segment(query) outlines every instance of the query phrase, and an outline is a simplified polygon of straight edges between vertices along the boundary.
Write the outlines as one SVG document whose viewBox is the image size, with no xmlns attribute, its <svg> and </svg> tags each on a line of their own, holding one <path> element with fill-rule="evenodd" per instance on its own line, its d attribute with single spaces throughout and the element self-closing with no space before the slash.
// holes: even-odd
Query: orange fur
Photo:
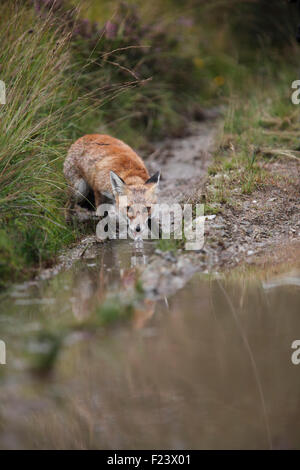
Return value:
<svg viewBox="0 0 300 470">
<path fill-rule="evenodd" d="M 93 134 L 80 137 L 70 148 L 64 166 L 64 172 L 66 177 L 74 188 L 77 179 L 81 178 L 94 190 L 96 205 L 100 202 L 100 196 L 101 192 L 106 191 L 111 192 L 110 175 L 111 170 L 124 180 L 129 187 L 142 186 L 150 176 L 141 158 L 126 144 L 120 140 L 107 135 Z"/>
</svg>

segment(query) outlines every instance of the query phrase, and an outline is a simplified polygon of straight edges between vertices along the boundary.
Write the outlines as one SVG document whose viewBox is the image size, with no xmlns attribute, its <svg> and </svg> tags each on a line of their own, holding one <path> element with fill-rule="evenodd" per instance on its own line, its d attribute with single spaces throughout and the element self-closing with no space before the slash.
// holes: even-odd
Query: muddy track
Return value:
<svg viewBox="0 0 300 470">
<path fill-rule="evenodd" d="M 164 203 L 185 202 L 189 201 L 192 195 L 200 201 L 205 189 L 207 178 L 207 170 L 212 160 L 212 156 L 216 146 L 217 136 L 222 126 L 222 121 L 214 116 L 206 121 L 198 123 L 193 123 L 190 128 L 190 135 L 184 138 L 168 140 L 157 147 L 149 166 L 154 170 L 160 169 L 162 175 L 160 189 L 160 202 Z M 173 294 L 185 284 L 196 272 L 209 270 L 213 263 L 213 256 L 204 250 L 197 253 L 179 250 L 175 253 L 156 251 L 144 268 L 142 274 L 142 280 L 144 288 L 149 296 L 153 298 L 159 298 Z M 151 155 L 148 160 L 151 161 Z"/>
<path fill-rule="evenodd" d="M 145 160 L 152 171 L 157 170 L 161 170 L 160 201 L 171 203 L 175 201 L 181 202 L 188 200 L 192 192 L 201 190 L 204 186 L 207 175 L 207 168 L 211 162 L 212 152 L 215 146 L 216 138 L 217 133 L 220 127 L 220 122 L 215 119 L 211 119 L 206 121 L 198 123 L 192 123 L 189 129 L 189 136 L 178 139 L 169 139 L 162 143 L 157 145 L 156 151 Z"/>
<path fill-rule="evenodd" d="M 242 195 L 237 188 L 233 188 L 231 202 L 223 205 L 221 213 L 205 220 L 205 242 L 202 250 L 189 252 L 183 249 L 175 252 L 163 252 L 155 248 L 155 242 L 151 242 L 151 247 L 147 246 L 147 262 L 138 267 L 147 297 L 160 298 L 174 293 L 185 285 L 195 272 L 207 272 L 231 269 L 243 263 L 256 265 L 284 262 L 289 252 L 289 258 L 298 256 L 300 248 L 299 162 L 279 162 L 265 165 L 268 172 L 280 173 L 285 176 L 280 184 L 267 186 L 262 190 L 249 195 Z M 172 203 L 177 202 L 201 201 L 211 184 L 222 175 L 216 175 L 208 181 L 207 172 L 217 140 L 218 135 L 222 128 L 222 122 L 213 112 L 205 121 L 191 124 L 188 135 L 182 138 L 170 139 L 157 144 L 151 155 L 143 155 L 150 172 L 161 170 L 160 202 Z M 76 259 L 88 257 L 87 253 L 93 252 L 93 257 L 108 246 L 97 243 L 94 236 L 88 236 L 73 248 L 60 256 L 60 262 L 52 268 L 41 272 L 37 278 L 45 279 L 53 276 L 63 269 L 69 268 Z M 82 212 L 77 217 L 82 218 Z M 112 241 L 107 243 L 116 244 Z"/>
</svg>

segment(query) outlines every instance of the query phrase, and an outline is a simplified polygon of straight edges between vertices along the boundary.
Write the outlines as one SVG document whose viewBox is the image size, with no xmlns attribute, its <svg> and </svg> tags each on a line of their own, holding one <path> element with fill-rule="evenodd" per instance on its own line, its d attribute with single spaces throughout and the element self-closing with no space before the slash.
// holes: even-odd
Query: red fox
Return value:
<svg viewBox="0 0 300 470">
<path fill-rule="evenodd" d="M 107 135 L 94 134 L 82 136 L 70 148 L 64 163 L 64 174 L 72 189 L 75 201 L 79 202 L 86 198 L 91 188 L 94 193 L 96 209 L 103 200 L 103 195 L 113 192 L 117 208 L 121 205 L 122 196 L 126 196 L 127 210 L 127 218 L 130 230 L 134 236 L 141 234 L 146 227 L 150 214 L 151 206 L 157 202 L 157 192 L 160 175 L 157 171 L 151 178 L 142 160 L 126 143 Z"/>
</svg>

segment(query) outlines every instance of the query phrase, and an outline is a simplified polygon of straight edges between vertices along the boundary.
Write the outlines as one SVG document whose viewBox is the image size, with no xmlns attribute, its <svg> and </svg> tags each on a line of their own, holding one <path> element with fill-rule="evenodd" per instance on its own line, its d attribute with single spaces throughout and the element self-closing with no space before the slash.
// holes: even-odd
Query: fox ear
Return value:
<svg viewBox="0 0 300 470">
<path fill-rule="evenodd" d="M 110 180 L 114 196 L 123 194 L 124 187 L 126 183 L 123 180 L 123 179 L 118 176 L 115 172 L 111 171 L 110 172 Z"/>
<path fill-rule="evenodd" d="M 160 173 L 159 171 L 157 172 L 148 179 L 145 183 L 145 184 L 149 184 L 153 183 L 158 185 L 160 178 Z"/>
</svg>

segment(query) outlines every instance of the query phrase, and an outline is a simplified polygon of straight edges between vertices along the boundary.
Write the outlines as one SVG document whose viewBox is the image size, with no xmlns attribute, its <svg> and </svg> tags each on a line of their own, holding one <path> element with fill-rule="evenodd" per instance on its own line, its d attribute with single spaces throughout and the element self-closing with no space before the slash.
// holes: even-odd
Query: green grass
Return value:
<svg viewBox="0 0 300 470">
<path fill-rule="evenodd" d="M 73 239 L 73 233 L 65 226 L 62 210 L 66 186 L 60 171 L 66 143 L 70 135 L 69 119 L 76 111 L 76 93 L 71 81 L 66 79 L 66 73 L 70 65 L 68 50 L 68 38 L 56 30 L 50 19 L 37 23 L 32 11 L 26 7 L 20 8 L 18 14 L 13 13 L 13 5 L 5 4 L 0 6 L 1 44 L 0 61 L 3 65 L 1 69 L 1 79 L 5 81 L 7 89 L 7 104 L 0 107 L 0 282 L 17 277 L 24 267 L 39 263 L 51 256 L 59 247 Z"/>
<path fill-rule="evenodd" d="M 174 252 L 178 250 L 179 249 L 183 248 L 184 244 L 184 239 L 176 239 L 170 238 L 172 239 L 160 239 L 156 241 L 156 248 L 164 252 Z"/>
<path fill-rule="evenodd" d="M 77 230 L 66 225 L 64 217 L 64 206 L 68 189 L 62 173 L 62 164 L 68 147 L 73 140 L 94 127 L 97 114 L 97 105 L 92 102 L 93 95 L 88 96 L 80 90 L 77 65 L 72 56 L 69 32 L 65 31 L 51 15 L 38 19 L 33 7 L 23 6 L 18 2 L 0 4 L 1 78 L 6 84 L 8 102 L 0 107 L 0 286 L 32 274 L 32 270 L 54 258 L 60 248 L 75 240 L 78 235 Z"/>
<path fill-rule="evenodd" d="M 210 204 L 205 204 L 204 207 L 204 214 L 207 215 L 217 215 L 222 213 L 222 209 L 218 205 Z"/>
<path fill-rule="evenodd" d="M 249 70 L 248 80 L 229 98 L 224 124 L 224 130 L 219 147 L 215 153 L 214 160 L 208 170 L 209 178 L 207 189 L 207 203 L 221 206 L 227 203 L 231 203 L 236 190 L 238 194 L 249 195 L 256 190 L 273 183 L 276 178 L 264 169 L 264 162 L 282 158 L 296 158 L 295 150 L 299 147 L 300 124 L 298 118 L 298 109 L 291 101 L 291 84 L 296 75 L 296 67 L 292 64 L 278 64 L 277 71 L 274 63 L 269 69 L 268 74 L 261 75 Z"/>
</svg>

